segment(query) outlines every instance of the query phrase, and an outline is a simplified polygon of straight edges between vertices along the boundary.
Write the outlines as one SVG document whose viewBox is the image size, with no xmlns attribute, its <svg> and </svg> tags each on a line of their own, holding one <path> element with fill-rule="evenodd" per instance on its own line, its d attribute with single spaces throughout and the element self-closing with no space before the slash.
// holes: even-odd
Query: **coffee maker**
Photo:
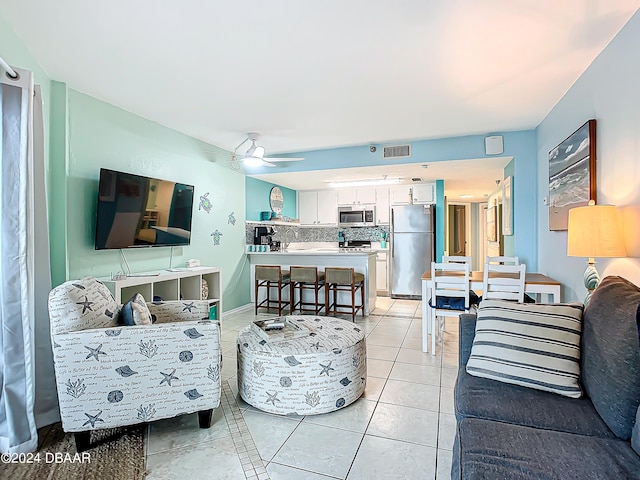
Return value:
<svg viewBox="0 0 640 480">
<path fill-rule="evenodd" d="M 253 245 L 267 245 L 271 246 L 273 242 L 272 237 L 275 232 L 274 232 L 272 227 L 259 226 L 254 228 L 254 232 Z"/>
</svg>

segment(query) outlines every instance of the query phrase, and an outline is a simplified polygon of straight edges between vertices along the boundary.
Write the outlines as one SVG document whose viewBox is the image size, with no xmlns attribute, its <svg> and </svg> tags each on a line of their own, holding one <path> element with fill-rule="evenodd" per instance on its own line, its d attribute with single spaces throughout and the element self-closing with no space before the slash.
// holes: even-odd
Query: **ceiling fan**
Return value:
<svg viewBox="0 0 640 480">
<path fill-rule="evenodd" d="M 251 167 L 262 166 L 275 167 L 277 162 L 284 162 L 299 161 L 304 159 L 304 157 L 264 157 L 265 152 L 265 148 L 256 144 L 260 137 L 260 133 L 250 132 L 247 136 L 234 150 L 231 157 L 231 163 L 235 164 L 239 167 L 240 162 L 247 166 Z M 243 155 L 238 156 L 237 153 L 238 149 L 244 145 L 247 141 L 251 141 L 251 145 Z"/>
</svg>

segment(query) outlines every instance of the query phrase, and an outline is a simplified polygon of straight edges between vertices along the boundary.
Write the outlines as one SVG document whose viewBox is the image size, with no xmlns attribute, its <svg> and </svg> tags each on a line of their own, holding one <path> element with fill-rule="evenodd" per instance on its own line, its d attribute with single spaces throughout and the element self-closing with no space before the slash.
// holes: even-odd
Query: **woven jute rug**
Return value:
<svg viewBox="0 0 640 480">
<path fill-rule="evenodd" d="M 77 453 L 73 434 L 64 432 L 59 423 L 39 430 L 39 446 L 37 451 L 17 459 L 18 463 L 4 463 L 5 459 L 0 464 L 0 479 L 15 480 L 141 480 L 145 477 L 144 433 L 147 426 L 141 425 L 110 429 L 98 430 L 91 433 L 91 443 L 94 447 L 80 454 Z"/>
</svg>

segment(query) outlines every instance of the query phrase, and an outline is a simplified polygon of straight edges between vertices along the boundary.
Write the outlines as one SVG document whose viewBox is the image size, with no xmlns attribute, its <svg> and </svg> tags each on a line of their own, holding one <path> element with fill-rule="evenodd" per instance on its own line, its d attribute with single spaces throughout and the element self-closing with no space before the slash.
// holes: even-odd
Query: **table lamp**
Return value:
<svg viewBox="0 0 640 480">
<path fill-rule="evenodd" d="M 568 245 L 567 252 L 568 256 L 588 257 L 588 265 L 584 274 L 584 284 L 588 291 L 584 303 L 587 304 L 593 292 L 599 283 L 600 278 L 595 266 L 595 258 L 616 257 L 622 257 L 626 256 L 618 212 L 615 206 L 609 205 L 596 205 L 592 199 L 587 206 L 574 208 L 569 210 L 568 223 Z"/>
</svg>

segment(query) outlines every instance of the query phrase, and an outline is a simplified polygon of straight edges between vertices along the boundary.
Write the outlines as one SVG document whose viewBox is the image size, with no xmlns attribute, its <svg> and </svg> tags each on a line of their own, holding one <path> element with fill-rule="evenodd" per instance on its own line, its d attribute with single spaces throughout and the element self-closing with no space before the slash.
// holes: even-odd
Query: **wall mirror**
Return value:
<svg viewBox="0 0 640 480">
<path fill-rule="evenodd" d="M 276 186 L 271 189 L 269 198 L 271 210 L 279 216 L 282 212 L 284 202 L 283 200 L 283 196 L 282 192 L 280 188 Z"/>
</svg>

